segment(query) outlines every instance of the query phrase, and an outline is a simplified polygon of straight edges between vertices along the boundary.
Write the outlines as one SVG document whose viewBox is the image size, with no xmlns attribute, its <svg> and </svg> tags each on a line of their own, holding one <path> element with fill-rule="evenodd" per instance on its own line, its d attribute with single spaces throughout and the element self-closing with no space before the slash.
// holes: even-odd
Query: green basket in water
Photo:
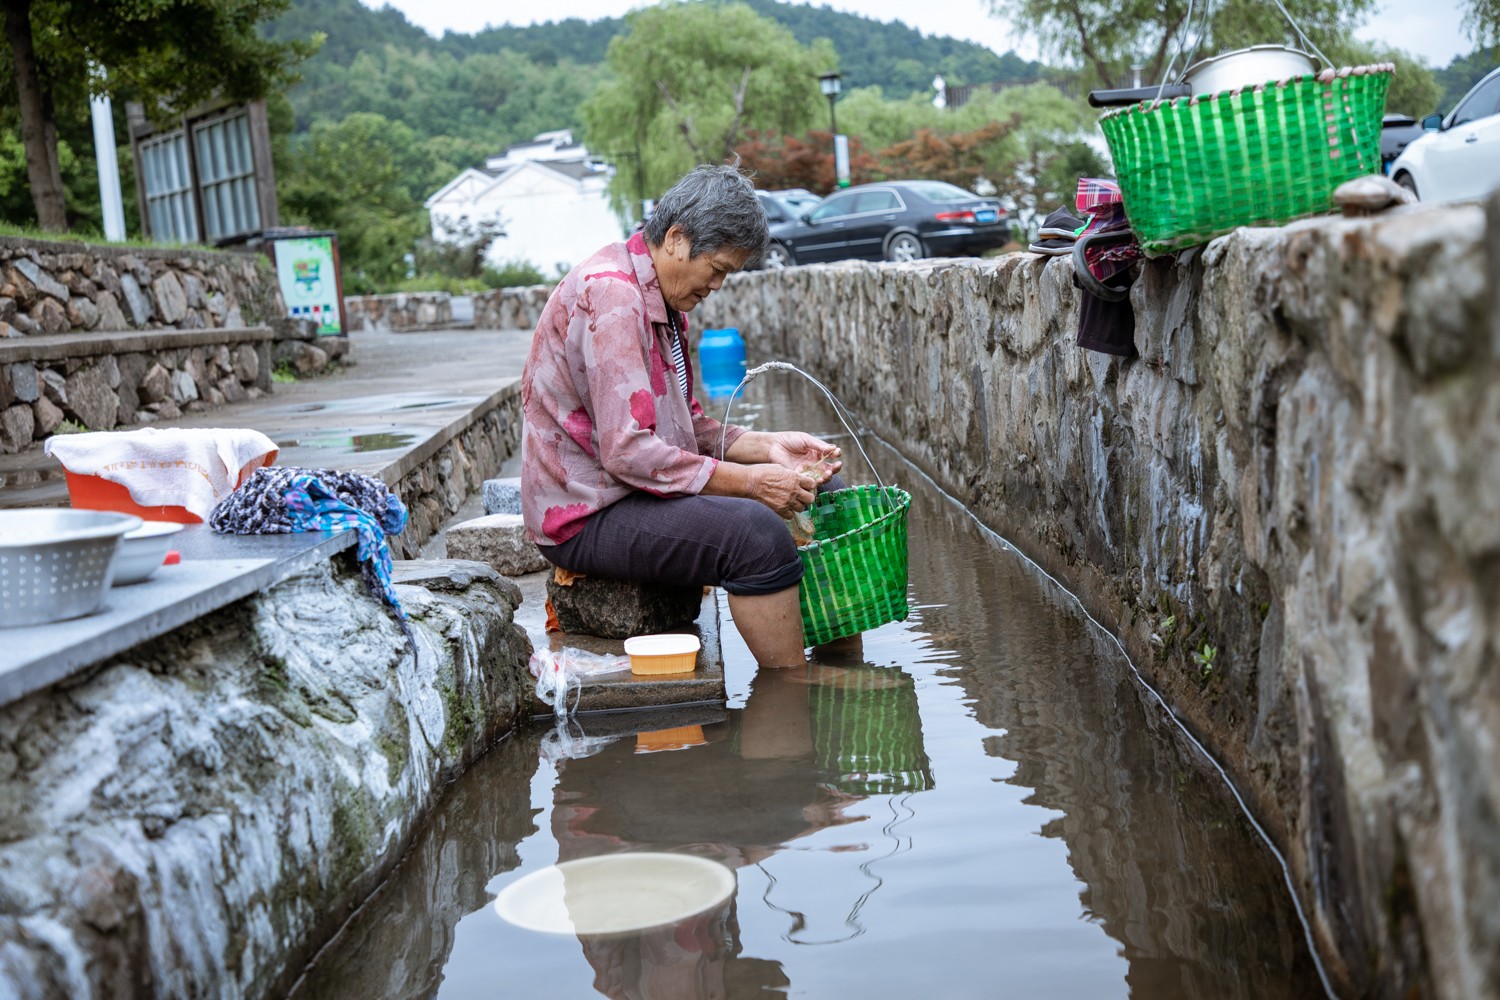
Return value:
<svg viewBox="0 0 1500 1000">
<path fill-rule="evenodd" d="M 843 676 L 845 682 L 837 686 L 814 686 L 809 693 L 812 735 L 817 763 L 838 790 L 855 795 L 895 794 L 930 789 L 934 782 L 925 748 L 914 678 L 897 669 L 850 668 Z"/>
<path fill-rule="evenodd" d="M 808 511 L 814 526 L 814 540 L 798 549 L 805 571 L 799 589 L 805 643 L 814 646 L 908 617 L 906 593 L 908 576 L 907 519 L 911 496 L 897 487 L 865 485 L 821 493 Z"/>
<path fill-rule="evenodd" d="M 1379 144 L 1386 93 L 1394 66 L 1382 64 L 1332 70 L 1205 97 L 1183 98 L 1158 104 L 1149 102 L 1108 112 L 1099 119 L 1115 165 L 1128 220 L 1147 256 L 1153 256 L 1200 244 L 1241 226 L 1277 225 L 1333 210 L 1333 190 L 1348 179 L 1382 171 Z"/>
</svg>

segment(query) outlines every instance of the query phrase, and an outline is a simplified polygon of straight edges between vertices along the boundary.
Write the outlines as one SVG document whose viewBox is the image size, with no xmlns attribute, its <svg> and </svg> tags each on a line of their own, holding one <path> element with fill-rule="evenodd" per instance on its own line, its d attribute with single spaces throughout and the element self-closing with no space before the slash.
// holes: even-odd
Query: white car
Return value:
<svg viewBox="0 0 1500 1000">
<path fill-rule="evenodd" d="M 1477 83 L 1446 117 L 1435 114 L 1421 120 L 1426 133 L 1411 141 L 1390 167 L 1390 176 L 1425 201 L 1449 201 L 1478 199 L 1500 188 L 1500 69 L 1496 69 Z"/>
</svg>

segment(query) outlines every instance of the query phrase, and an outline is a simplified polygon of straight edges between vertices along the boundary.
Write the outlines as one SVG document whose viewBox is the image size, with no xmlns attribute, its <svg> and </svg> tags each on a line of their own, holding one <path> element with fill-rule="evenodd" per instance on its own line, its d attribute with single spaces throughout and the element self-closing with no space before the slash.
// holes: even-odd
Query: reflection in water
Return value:
<svg viewBox="0 0 1500 1000">
<path fill-rule="evenodd" d="M 758 997 L 769 992 L 819 998 L 992 997 L 1299 998 L 1323 995 L 1278 870 L 1224 789 L 1132 680 L 1116 649 L 1076 613 L 1070 601 L 889 453 L 866 442 L 884 477 L 914 494 L 909 520 L 912 617 L 867 634 L 861 663 L 758 672 L 726 626 L 726 670 L 733 698 L 720 720 L 671 726 L 675 732 L 579 741 L 592 756 L 537 765 L 540 733 L 523 733 L 495 750 L 450 790 L 407 864 L 308 976 L 301 997 Z M 598 941 L 537 934 L 504 924 L 488 904 L 509 882 L 558 861 L 640 849 L 688 852 L 733 866 L 740 888 L 728 908 L 670 933 Z M 788 381 L 757 383 L 738 419 L 829 429 L 825 405 Z M 852 483 L 868 474 L 845 466 Z"/>
</svg>

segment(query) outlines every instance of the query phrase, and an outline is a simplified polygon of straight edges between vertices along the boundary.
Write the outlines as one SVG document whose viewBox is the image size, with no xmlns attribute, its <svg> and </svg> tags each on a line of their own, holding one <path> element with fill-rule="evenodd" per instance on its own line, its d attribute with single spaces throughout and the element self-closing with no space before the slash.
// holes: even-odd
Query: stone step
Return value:
<svg viewBox="0 0 1500 1000">
<path fill-rule="evenodd" d="M 482 484 L 481 493 L 484 509 L 487 515 L 521 515 L 521 490 L 519 477 L 486 479 Z"/>
<path fill-rule="evenodd" d="M 66 483 L 63 479 L 57 478 L 22 486 L 7 486 L 0 489 L 0 509 L 12 510 L 25 508 L 48 507 L 65 507 L 69 505 L 69 496 Z"/>
</svg>

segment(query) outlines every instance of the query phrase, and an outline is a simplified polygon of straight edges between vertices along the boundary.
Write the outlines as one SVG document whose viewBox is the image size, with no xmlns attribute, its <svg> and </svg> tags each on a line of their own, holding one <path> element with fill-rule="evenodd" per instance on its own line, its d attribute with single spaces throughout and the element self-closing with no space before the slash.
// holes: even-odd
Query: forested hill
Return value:
<svg viewBox="0 0 1500 1000">
<path fill-rule="evenodd" d="M 565 62 L 588 68 L 603 63 L 609 40 L 624 30 L 623 18 L 608 18 L 587 22 L 575 18 L 520 27 L 505 25 L 470 34 L 447 33 L 438 40 L 410 23 L 394 8 L 371 9 L 358 0 L 293 0 L 290 9 L 268 28 L 274 38 L 305 37 L 320 31 L 328 37 L 321 52 L 302 68 L 308 85 L 291 93 L 300 131 L 318 118 L 343 113 L 350 109 L 309 105 L 308 100 L 323 89 L 333 67 L 349 68 L 361 54 L 378 56 L 388 45 L 433 58 L 448 56 L 461 63 L 474 56 L 496 56 L 505 51 L 521 57 L 543 72 Z M 948 37 L 927 36 L 907 26 L 835 11 L 830 8 L 765 0 L 741 0 L 764 17 L 783 23 L 804 46 L 819 36 L 830 40 L 839 54 L 846 87 L 880 86 L 888 98 L 928 91 L 934 74 L 940 73 L 953 84 L 1034 78 L 1043 68 L 1008 52 L 1004 57 L 982 46 Z"/>
</svg>

